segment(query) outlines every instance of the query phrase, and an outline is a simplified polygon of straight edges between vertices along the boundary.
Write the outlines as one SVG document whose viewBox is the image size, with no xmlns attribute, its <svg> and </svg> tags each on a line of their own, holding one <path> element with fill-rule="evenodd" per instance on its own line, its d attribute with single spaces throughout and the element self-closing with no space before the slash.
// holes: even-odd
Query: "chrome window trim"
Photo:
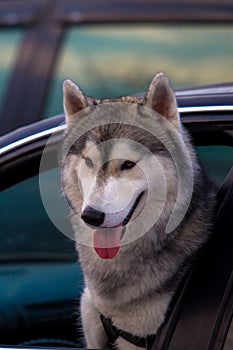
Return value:
<svg viewBox="0 0 233 350">
<path fill-rule="evenodd" d="M 66 129 L 66 125 L 64 124 L 59 126 L 58 126 L 42 131 L 19 140 L 12 143 L 8 145 L 1 148 L 0 151 L 0 156 L 7 152 L 11 151 L 15 148 L 23 146 L 25 144 L 32 142 L 41 138 L 46 137 L 54 133 L 58 133 L 65 130 Z"/>
<path fill-rule="evenodd" d="M 178 111 L 181 113 L 191 113 L 206 112 L 204 113 L 211 112 L 226 112 L 233 111 L 233 105 L 224 105 L 222 106 L 202 106 L 184 107 L 178 107 Z"/>
<path fill-rule="evenodd" d="M 208 95 L 208 94 L 212 95 L 221 94 L 219 95 L 232 94 L 233 92 L 233 88 L 232 84 L 229 86 L 225 86 L 223 85 L 210 87 L 196 88 L 186 90 L 179 91 L 179 90 L 175 92 L 176 96 L 181 97 L 186 96 L 190 97 L 195 96 Z"/>
<path fill-rule="evenodd" d="M 16 148 L 23 146 L 23 145 L 34 141 L 44 137 L 47 137 L 54 133 L 58 133 L 64 131 L 66 128 L 66 124 L 64 124 L 42 131 L 19 140 L 1 148 L 0 151 L 0 156 L 15 149 Z M 221 106 L 204 106 L 182 107 L 178 107 L 179 114 L 180 113 L 196 113 L 205 112 L 203 113 L 212 112 L 233 112 L 233 105 L 225 105 Z"/>
</svg>

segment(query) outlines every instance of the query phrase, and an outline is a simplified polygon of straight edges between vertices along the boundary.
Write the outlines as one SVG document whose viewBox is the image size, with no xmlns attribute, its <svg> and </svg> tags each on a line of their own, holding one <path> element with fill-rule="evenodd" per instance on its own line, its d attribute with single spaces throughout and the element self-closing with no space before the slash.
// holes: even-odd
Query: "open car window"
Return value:
<svg viewBox="0 0 233 350">
<path fill-rule="evenodd" d="M 5 190 L 0 193 L 0 205 L 1 209 L 0 224 L 1 229 L 0 234 L 1 239 L 0 256 L 2 261 L 17 260 L 54 260 L 76 260 L 74 245 L 72 239 L 72 231 L 69 220 L 67 204 L 61 193 L 60 172 L 59 168 L 55 168 L 41 174 L 33 177 Z M 228 146 L 199 146 L 197 149 L 200 160 L 211 179 L 215 182 L 217 186 L 221 185 L 231 166 L 233 157 L 233 148 Z M 46 197 L 46 202 L 50 209 L 49 213 L 55 223 L 51 222 L 50 218 L 43 205 L 41 194 L 41 189 Z M 59 227 L 63 227 L 63 232 L 70 232 L 67 236 L 59 231 Z"/>
</svg>

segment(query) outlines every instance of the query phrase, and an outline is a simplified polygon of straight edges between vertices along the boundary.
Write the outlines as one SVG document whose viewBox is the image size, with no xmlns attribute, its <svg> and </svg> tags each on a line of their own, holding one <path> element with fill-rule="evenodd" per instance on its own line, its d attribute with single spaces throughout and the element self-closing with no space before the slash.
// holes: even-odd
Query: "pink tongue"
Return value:
<svg viewBox="0 0 233 350">
<path fill-rule="evenodd" d="M 99 257 L 103 259 L 111 259 L 115 257 L 119 250 L 121 242 L 120 241 L 121 234 L 122 230 L 122 225 L 112 228 L 110 228 L 98 229 L 94 231 L 94 248 Z"/>
</svg>

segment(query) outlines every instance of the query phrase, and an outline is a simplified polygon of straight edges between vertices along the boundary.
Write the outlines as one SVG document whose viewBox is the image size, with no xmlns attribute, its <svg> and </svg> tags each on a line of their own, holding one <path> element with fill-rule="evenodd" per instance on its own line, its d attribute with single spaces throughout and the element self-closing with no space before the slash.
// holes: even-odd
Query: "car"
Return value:
<svg viewBox="0 0 233 350">
<path fill-rule="evenodd" d="M 69 46 L 69 57 L 79 57 L 80 70 L 76 72 L 70 63 L 70 77 L 81 81 L 88 93 L 93 95 L 137 93 L 143 97 L 143 84 L 155 66 L 145 63 L 141 72 L 130 56 L 131 68 L 135 67 L 134 76 L 130 75 L 130 67 L 125 60 L 115 69 L 106 70 L 117 51 L 126 49 L 133 37 L 135 44 L 134 57 L 143 52 L 143 62 L 153 62 L 150 56 L 156 53 L 151 48 L 154 39 L 145 42 L 145 37 L 154 38 L 155 32 L 150 27 L 152 23 L 165 23 L 171 26 L 165 34 L 160 27 L 155 41 L 170 35 L 178 35 L 176 44 L 182 55 L 186 44 L 184 32 L 193 31 L 193 24 L 187 24 L 188 20 L 198 21 L 202 24 L 206 23 L 205 13 L 213 27 L 207 30 L 196 26 L 197 37 L 204 35 L 201 47 L 203 51 L 207 39 L 211 42 L 218 35 L 218 49 L 229 46 L 223 53 L 230 55 L 231 45 L 220 41 L 231 36 L 232 5 L 226 0 L 207 7 L 210 1 L 192 4 L 192 10 L 181 1 L 182 7 L 176 7 L 175 1 L 167 2 L 166 6 L 157 1 L 139 2 L 135 6 L 130 1 L 120 5 L 118 1 L 89 2 L 55 1 L 51 6 L 48 1 L 17 1 L 0 1 L 0 24 L 24 36 L 13 70 L 9 69 L 8 84 L 3 85 L 1 123 L 0 154 L 1 265 L 0 270 L 0 349 L 33 348 L 83 348 L 79 317 L 79 302 L 83 287 L 83 280 L 75 249 L 64 200 L 61 195 L 59 171 L 57 154 L 66 126 L 62 109 L 61 82 L 65 78 L 61 73 L 68 64 L 66 53 Z M 224 83 L 211 71 L 216 80 L 209 81 L 205 72 L 212 61 L 202 53 L 203 57 L 199 64 L 205 68 L 199 74 L 205 78 L 196 81 L 197 65 L 187 81 L 183 80 L 181 70 L 184 64 L 177 52 L 173 57 L 169 44 L 165 47 L 160 43 L 159 50 L 164 50 L 164 56 L 172 55 L 171 65 L 167 65 L 177 86 L 175 90 L 182 122 L 191 134 L 200 159 L 207 173 L 217 185 L 219 202 L 212 237 L 198 259 L 185 276 L 176 294 L 165 324 L 159 333 L 153 346 L 154 350 L 232 349 L 233 339 L 232 307 L 233 303 L 232 280 L 233 254 L 232 200 L 233 120 L 233 77 L 225 59 L 222 70 L 217 66 Z M 102 48 L 96 58 L 107 59 L 102 62 L 107 77 L 103 80 L 104 70 L 99 72 L 100 65 L 92 66 L 89 59 L 90 49 L 98 45 Z M 82 50 L 78 50 L 75 45 L 78 36 L 82 37 Z M 229 25 L 214 31 L 216 21 Z M 186 24 L 180 29 L 171 25 L 174 21 Z M 58 65 L 52 84 L 52 75 L 56 60 Z M 123 86 L 115 79 L 125 77 Z M 68 29 L 67 41 L 60 40 Z M 179 88 L 189 84 L 196 87 Z M 111 22 L 116 24 L 110 33 Z M 97 11 L 100 5 L 106 11 Z M 122 27 L 130 22 L 131 28 Z M 210 56 L 213 48 L 209 42 Z M 113 53 L 107 61 L 109 51 Z M 220 66 L 220 55 L 216 59 Z M 60 232 L 62 226 L 66 235 Z M 125 33 L 130 33 L 126 40 Z"/>
<path fill-rule="evenodd" d="M 6 344 L 47 345 L 78 346 L 75 330 L 75 319 L 82 288 L 81 272 L 68 239 L 61 235 L 59 231 L 55 233 L 45 213 L 40 213 L 41 208 L 36 203 L 40 194 L 31 193 L 31 186 L 38 186 L 39 168 L 42 172 L 41 178 L 46 177 L 45 186 L 51 191 L 55 206 L 58 198 L 56 193 L 59 189 L 58 172 L 51 169 L 57 167 L 57 149 L 66 127 L 64 116 L 59 116 L 41 121 L 10 133 L 0 139 L 0 150 L 1 208 L 1 214 L 4 218 L 5 232 L 2 232 L 1 257 L 1 323 L 0 342 Z M 167 325 L 168 329 L 161 341 L 167 343 L 169 337 L 169 349 L 185 349 L 191 336 L 195 335 L 193 349 L 205 348 L 210 340 L 217 344 L 225 340 L 232 315 L 232 223 L 231 211 L 232 201 L 232 170 L 227 188 L 229 204 L 222 214 L 228 225 L 221 224 L 202 257 L 192 269 L 186 277 L 176 298 L 174 307 Z M 232 161 L 232 144 L 233 106 L 226 104 L 224 88 L 212 88 L 202 89 L 201 102 L 196 98 L 196 105 L 187 103 L 200 95 L 200 89 L 179 91 L 177 95 L 182 122 L 190 132 L 198 148 L 214 147 L 217 169 L 228 151 Z M 46 148 L 46 155 L 50 161 L 40 169 L 41 156 L 50 138 L 50 142 Z M 13 255 L 10 249 L 12 236 L 17 234 Z M 55 245 L 48 244 L 48 234 L 54 243 L 53 235 L 57 235 Z M 26 222 L 26 226 L 16 219 L 22 216 Z M 25 192 L 16 188 L 27 184 Z M 225 167 L 225 173 L 229 171 L 230 161 Z M 160 344 L 155 349 L 163 349 L 164 344 Z M 17 232 L 11 232 L 12 227 L 17 227 Z M 65 254 L 63 250 L 70 250 L 70 254 Z M 222 194 L 222 201 L 227 196 Z M 232 97 L 227 93 L 230 102 Z M 225 103 L 221 106 L 221 98 Z M 215 96 L 218 92 L 218 102 Z"/>
</svg>

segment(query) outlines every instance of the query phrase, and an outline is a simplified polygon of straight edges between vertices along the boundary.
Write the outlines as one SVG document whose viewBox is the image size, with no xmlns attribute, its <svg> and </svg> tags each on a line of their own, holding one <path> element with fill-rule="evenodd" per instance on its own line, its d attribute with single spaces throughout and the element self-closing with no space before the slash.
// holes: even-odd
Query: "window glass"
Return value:
<svg viewBox="0 0 233 350">
<path fill-rule="evenodd" d="M 0 88 L 0 111 L 3 105 L 4 96 L 12 70 L 13 66 L 14 68 L 15 59 L 17 56 L 17 52 L 22 36 L 24 32 L 22 29 L 1 29 L 0 32 Z"/>
<path fill-rule="evenodd" d="M 49 116 L 63 112 L 62 103 L 62 82 L 68 78 L 74 80 L 86 94 L 98 98 L 113 97 L 142 92 L 146 89 L 150 80 L 156 72 L 163 71 L 169 76 L 172 84 L 175 88 L 187 86 L 212 84 L 233 81 L 232 59 L 233 55 L 233 31 L 232 26 L 222 26 L 172 25 L 168 26 L 142 25 L 119 26 L 113 25 L 79 26 L 68 28 L 65 40 L 58 62 L 49 96 L 45 115 Z"/>
<path fill-rule="evenodd" d="M 220 186 L 223 182 L 233 163 L 233 147 L 227 146 L 201 146 L 197 148 L 197 152 L 201 163 L 204 169 L 209 176 L 216 184 Z"/>
<path fill-rule="evenodd" d="M 68 238 L 59 231 L 51 222 L 44 208 L 41 198 L 40 193 L 38 175 L 12 187 L 0 193 L 0 206 L 1 210 L 0 223 L 1 236 L 0 255 L 1 259 L 17 259 L 21 260 L 28 259 L 45 259 L 49 258 L 56 259 L 76 259 L 74 252 L 74 242 Z M 46 182 L 49 196 L 52 195 L 54 205 L 56 205 L 57 199 L 61 197 L 60 191 L 59 174 L 58 168 L 47 172 L 40 175 Z M 64 206 L 56 206 L 57 213 L 57 217 L 61 220 L 69 227 L 68 216 Z"/>
</svg>

